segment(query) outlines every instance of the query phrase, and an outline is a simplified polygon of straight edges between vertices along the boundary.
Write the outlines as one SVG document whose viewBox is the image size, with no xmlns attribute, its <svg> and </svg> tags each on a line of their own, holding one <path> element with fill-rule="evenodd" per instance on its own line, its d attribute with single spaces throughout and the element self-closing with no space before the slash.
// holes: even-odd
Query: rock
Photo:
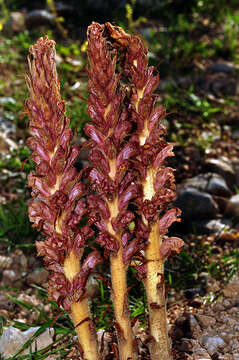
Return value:
<svg viewBox="0 0 239 360">
<path fill-rule="evenodd" d="M 233 189 L 235 182 L 236 178 L 234 170 L 231 162 L 228 158 L 224 157 L 219 158 L 221 159 L 214 159 L 212 158 L 206 159 L 205 163 L 206 167 L 209 171 L 215 172 L 223 177 L 224 179 L 231 189 Z"/>
<path fill-rule="evenodd" d="M 236 95 L 237 91 L 237 82 L 236 80 L 232 75 L 229 79 L 226 75 L 221 73 L 221 74 L 216 75 L 214 79 L 210 82 L 210 87 L 215 96 L 222 97 L 220 96 L 232 95 L 230 96 Z"/>
<path fill-rule="evenodd" d="M 211 356 L 218 351 L 226 346 L 226 344 L 222 338 L 218 335 L 212 336 L 207 335 L 203 335 L 200 340 L 201 345 L 206 348 L 206 349 Z"/>
<path fill-rule="evenodd" d="M 196 176 L 188 179 L 183 183 L 182 187 L 186 188 L 191 187 L 197 189 L 197 190 L 205 192 L 207 188 L 208 180 L 208 179 L 210 175 L 208 174 L 200 174 Z"/>
<path fill-rule="evenodd" d="M 41 10 L 37 9 L 39 10 L 34 10 L 28 13 L 25 18 L 25 23 L 27 28 L 35 28 L 39 26 L 47 25 L 54 26 L 55 24 L 55 19 L 53 15 L 49 12 L 45 10 Z"/>
<path fill-rule="evenodd" d="M 204 351 L 206 350 L 203 350 L 201 355 L 196 355 L 194 358 L 194 360 L 211 360 L 211 358 L 209 354 Z"/>
<path fill-rule="evenodd" d="M 86 285 L 86 289 L 88 298 L 92 299 L 96 297 L 99 292 L 99 284 L 96 279 L 92 276 L 91 275 L 87 281 Z"/>
<path fill-rule="evenodd" d="M 223 304 L 226 309 L 230 309 L 232 306 L 232 302 L 230 300 L 232 299 L 228 300 L 230 299 L 224 299 L 223 302 Z"/>
<path fill-rule="evenodd" d="M 213 195 L 213 198 L 214 200 L 217 204 L 219 208 L 219 212 L 222 214 L 225 214 L 225 212 L 229 199 L 221 196 Z M 229 220 L 223 219 L 227 222 Z"/>
<path fill-rule="evenodd" d="M 192 298 L 196 295 L 201 295 L 202 291 L 200 288 L 189 288 L 191 289 L 186 289 L 184 290 L 184 294 L 187 299 L 191 299 Z"/>
<path fill-rule="evenodd" d="M 230 63 L 214 63 L 210 68 L 210 72 L 213 73 L 221 73 L 219 72 L 226 73 L 231 73 L 235 71 L 236 70 L 234 64 Z"/>
<path fill-rule="evenodd" d="M 15 99 L 11 97 L 1 97 L 0 100 L 0 105 L 9 105 L 7 104 L 15 105 L 16 103 Z"/>
<path fill-rule="evenodd" d="M 69 16 L 75 15 L 75 8 L 69 4 L 64 3 L 59 1 L 57 1 L 56 3 L 55 1 L 55 6 L 58 16 L 63 16 L 63 17 L 67 16 L 71 15 Z"/>
<path fill-rule="evenodd" d="M 183 329 L 182 329 L 178 327 L 176 327 L 173 331 L 173 337 L 178 340 L 184 337 L 184 333 Z"/>
<path fill-rule="evenodd" d="M 16 129 L 15 124 L 11 121 L 4 118 L 0 116 L 0 132 L 5 136 L 9 136 L 9 134 L 14 134 L 16 133 Z"/>
<path fill-rule="evenodd" d="M 23 271 L 27 271 L 27 257 L 23 254 L 21 254 L 20 257 L 20 264 Z"/>
<path fill-rule="evenodd" d="M 237 81 L 234 75 L 235 74 L 229 74 L 230 76 L 229 75 L 223 72 L 217 72 L 219 73 L 210 74 L 210 76 L 207 75 L 199 77 L 200 78 L 195 79 L 195 89 L 201 93 L 208 94 L 221 98 L 220 97 L 228 95 L 236 95 L 237 87 Z"/>
<path fill-rule="evenodd" d="M 10 27 L 13 32 L 20 32 L 24 30 L 25 26 L 25 18 L 23 13 L 21 12 L 11 12 L 9 17 L 9 21 Z"/>
<path fill-rule="evenodd" d="M 70 57 L 66 57 L 65 61 L 66 59 L 66 63 L 67 62 L 74 66 L 79 68 L 83 68 L 84 64 L 82 60 L 80 59 L 74 59 Z"/>
<path fill-rule="evenodd" d="M 236 177 L 236 181 L 235 184 L 239 189 L 239 160 L 238 158 L 234 158 L 232 161 L 232 165 L 235 172 Z"/>
<path fill-rule="evenodd" d="M 206 350 L 199 346 L 198 346 L 195 352 L 194 353 L 194 360 L 206 360 L 211 359 L 210 355 L 206 352 Z"/>
<path fill-rule="evenodd" d="M 36 269 L 31 273 L 27 275 L 26 279 L 26 283 L 30 285 L 30 284 L 34 284 L 41 285 L 48 281 L 47 280 L 49 275 L 49 272 L 47 270 L 43 269 Z"/>
<path fill-rule="evenodd" d="M 3 309 L 8 311 L 12 311 L 16 308 L 16 304 L 12 301 L 5 295 L 0 295 L 0 307 L 1 311 Z"/>
<path fill-rule="evenodd" d="M 198 315 L 196 316 L 198 320 L 200 325 L 205 328 L 209 327 L 210 326 L 214 326 L 216 323 L 216 319 L 214 317 L 205 315 Z"/>
<path fill-rule="evenodd" d="M 226 207 L 225 213 L 226 215 L 230 215 L 234 217 L 239 217 L 239 194 L 232 196 L 229 200 Z"/>
<path fill-rule="evenodd" d="M 210 292 L 215 293 L 219 291 L 221 287 L 220 288 L 220 284 L 219 281 L 215 281 L 215 279 L 212 279 L 214 280 L 210 283 L 208 285 L 207 289 L 208 293 Z M 220 309 L 220 306 L 219 307 Z"/>
<path fill-rule="evenodd" d="M 2 283 L 5 285 L 11 285 L 15 282 L 21 278 L 21 274 L 16 272 L 13 270 L 4 270 L 2 273 Z"/>
<path fill-rule="evenodd" d="M 226 182 L 221 175 L 213 174 L 209 180 L 207 185 L 207 189 L 206 189 L 210 194 L 227 197 L 231 196 L 232 194 L 231 190 L 228 187 Z"/>
<path fill-rule="evenodd" d="M 239 138 L 239 130 L 237 129 L 235 130 L 233 130 L 232 133 L 232 137 L 233 139 L 238 140 Z"/>
<path fill-rule="evenodd" d="M 30 295 L 32 296 L 25 294 L 27 293 L 20 293 L 18 297 L 17 298 L 18 300 L 27 304 L 31 306 L 32 307 L 38 307 L 41 311 L 44 307 L 44 305 L 41 301 L 40 298 L 35 295 Z"/>
<path fill-rule="evenodd" d="M 180 317 L 176 319 L 175 324 L 180 327 L 185 327 L 185 326 L 187 322 L 187 317 L 185 316 L 180 316 Z"/>
<path fill-rule="evenodd" d="M 195 338 L 201 333 L 201 331 L 200 327 L 196 318 L 193 314 L 188 313 L 187 316 L 188 323 L 189 327 L 189 332 L 186 337 L 191 337 L 193 335 L 194 339 Z"/>
<path fill-rule="evenodd" d="M 225 309 L 224 305 L 220 302 L 218 302 L 214 304 L 213 307 L 213 311 L 218 312 L 220 312 L 224 310 Z"/>
<path fill-rule="evenodd" d="M 181 338 L 181 343 L 178 348 L 178 350 L 183 352 L 190 353 L 192 350 L 193 346 L 190 339 L 183 338 L 182 340 Z"/>
<path fill-rule="evenodd" d="M 7 257 L 7 256 L 0 255 L 0 269 L 2 270 L 6 269 L 10 269 L 12 264 L 13 260 L 11 257 Z"/>
<path fill-rule="evenodd" d="M 224 296 L 227 297 L 231 298 L 235 297 L 239 295 L 239 277 L 238 275 L 234 275 L 227 285 L 225 287 L 223 290 Z"/>
<path fill-rule="evenodd" d="M 199 308 L 203 305 L 203 301 L 198 297 L 191 299 L 189 303 L 190 306 L 195 308 Z"/>
<path fill-rule="evenodd" d="M 204 220 L 197 221 L 194 223 L 196 230 L 197 233 L 200 234 L 219 234 L 230 229 L 230 224 L 228 220 L 226 219 L 217 219 L 207 220 L 208 219 Z"/>
<path fill-rule="evenodd" d="M 182 216 L 183 220 L 187 220 L 207 218 L 211 218 L 215 217 L 218 212 L 218 206 L 213 199 L 211 195 L 204 192 L 201 192 L 196 189 L 191 187 L 187 188 L 183 188 L 179 190 L 179 194 L 177 199 L 174 204 L 182 210 Z"/>
<path fill-rule="evenodd" d="M 0 352 L 3 358 L 8 358 L 13 356 L 16 352 L 20 350 L 24 343 L 32 337 L 40 327 L 33 327 L 23 332 L 11 326 L 4 330 L 2 336 L 0 340 Z M 53 340 L 54 328 L 49 328 L 41 334 L 32 342 L 32 348 L 34 352 L 34 349 L 40 350 L 43 349 L 51 344 L 52 344 Z M 21 351 L 21 355 L 29 354 L 29 347 L 22 352 Z"/>
</svg>

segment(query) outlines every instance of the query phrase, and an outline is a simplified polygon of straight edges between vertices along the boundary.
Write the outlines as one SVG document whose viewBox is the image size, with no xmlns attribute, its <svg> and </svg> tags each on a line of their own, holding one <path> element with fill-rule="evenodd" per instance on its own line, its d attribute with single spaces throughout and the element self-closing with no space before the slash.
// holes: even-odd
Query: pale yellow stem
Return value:
<svg viewBox="0 0 239 360">
<path fill-rule="evenodd" d="M 137 356 L 135 352 L 134 346 L 133 335 L 131 325 L 129 307 L 128 301 L 127 282 L 127 268 L 123 261 L 123 249 L 121 243 L 121 238 L 120 233 L 114 231 L 111 224 L 111 220 L 118 215 L 118 203 L 117 198 L 113 201 L 108 203 L 111 215 L 107 225 L 108 226 L 108 230 L 117 240 L 120 246 L 120 247 L 116 255 L 111 255 L 110 259 L 111 271 L 112 293 L 112 301 L 113 301 L 115 317 L 118 342 L 120 360 L 137 360 Z"/>
<path fill-rule="evenodd" d="M 150 333 L 152 339 L 149 345 L 151 360 L 171 360 L 172 358 L 170 354 L 170 343 L 168 335 L 166 304 L 164 278 L 164 261 L 160 255 L 160 247 L 162 243 L 162 238 L 159 234 L 158 227 L 158 221 L 152 225 L 149 236 L 145 254 L 147 271 L 145 280 L 144 281 L 146 292 L 149 311 Z M 154 181 L 156 173 L 156 170 L 151 167 L 147 169 L 146 177 L 142 184 L 143 190 L 143 200 L 151 200 L 155 194 L 154 185 Z M 144 119 L 144 127 L 139 135 L 140 146 L 144 146 L 147 139 L 150 134 L 147 127 L 147 123 L 148 119 Z M 135 106 L 136 112 L 138 112 L 139 104 L 144 95 L 145 87 L 141 89 L 137 89 L 137 99 L 135 102 Z M 148 222 L 143 215 L 143 222 L 148 226 Z M 137 68 L 137 59 L 134 64 Z"/>
<path fill-rule="evenodd" d="M 172 359 L 170 352 L 170 343 L 168 334 L 166 304 L 164 278 L 164 261 L 160 255 L 160 248 L 162 240 L 158 230 L 158 221 L 152 225 L 146 249 L 147 271 L 145 282 L 150 321 L 150 335 L 152 336 L 152 340 L 149 345 L 151 357 L 151 360 L 168 360 Z"/>
<path fill-rule="evenodd" d="M 71 310 L 72 310 L 71 316 L 76 329 L 77 334 L 79 341 L 84 353 L 84 360 L 98 360 L 98 351 L 97 336 L 95 328 L 91 320 L 89 308 L 87 298 L 83 297 L 81 300 L 72 302 Z M 80 269 L 80 259 L 78 255 L 72 250 L 66 258 L 64 264 L 64 272 L 66 277 L 70 282 L 79 273 Z"/>
</svg>

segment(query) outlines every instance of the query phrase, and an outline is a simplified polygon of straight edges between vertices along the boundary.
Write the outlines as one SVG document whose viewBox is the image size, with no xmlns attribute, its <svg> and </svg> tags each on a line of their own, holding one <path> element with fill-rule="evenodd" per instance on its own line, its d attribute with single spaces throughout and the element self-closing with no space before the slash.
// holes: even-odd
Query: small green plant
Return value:
<svg viewBox="0 0 239 360">
<path fill-rule="evenodd" d="M 32 242 L 32 238 L 36 237 L 36 231 L 32 228 L 30 223 L 26 212 L 27 206 L 23 198 L 18 197 L 16 201 L 2 205 L 0 205 L 0 241 L 5 244 L 11 250 L 17 248 L 31 248 L 35 246 Z M 21 241 L 25 238 L 24 242 Z"/>
</svg>

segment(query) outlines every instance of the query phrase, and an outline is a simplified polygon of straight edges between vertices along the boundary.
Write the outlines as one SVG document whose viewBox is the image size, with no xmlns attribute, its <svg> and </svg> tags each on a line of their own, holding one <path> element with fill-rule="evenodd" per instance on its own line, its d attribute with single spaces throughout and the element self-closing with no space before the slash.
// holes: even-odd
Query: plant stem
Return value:
<svg viewBox="0 0 239 360">
<path fill-rule="evenodd" d="M 81 300 L 77 301 L 73 301 L 71 307 L 72 312 L 71 314 L 74 325 L 75 325 L 78 338 L 83 351 L 84 360 L 98 360 L 97 337 L 96 333 L 95 328 L 91 320 L 87 298 L 84 296 Z M 78 255 L 72 250 L 65 260 L 64 265 L 64 271 L 66 278 L 71 282 L 80 271 L 80 259 Z"/>
<path fill-rule="evenodd" d="M 108 202 L 109 207 L 111 215 L 109 220 L 107 224 L 108 230 L 118 241 L 120 246 L 117 254 L 112 254 L 110 258 L 111 271 L 112 291 L 112 297 L 116 322 L 116 328 L 118 336 L 118 343 L 120 360 L 137 359 L 134 349 L 133 337 L 130 318 L 128 299 L 127 284 L 127 280 L 126 275 L 127 271 L 126 266 L 123 261 L 123 250 L 121 242 L 121 237 L 119 233 L 114 231 L 111 224 L 111 220 L 117 216 L 118 212 L 118 201 L 117 196 L 112 202 Z"/>
<path fill-rule="evenodd" d="M 147 273 L 145 281 L 145 285 L 149 310 L 150 324 L 150 333 L 153 338 L 150 344 L 150 348 L 151 360 L 171 360 L 170 349 L 170 342 L 168 336 L 166 304 L 165 294 L 164 275 L 164 261 L 160 256 L 160 247 L 163 239 L 159 236 L 158 225 L 158 221 L 152 225 L 146 250 L 147 268 Z"/>
</svg>

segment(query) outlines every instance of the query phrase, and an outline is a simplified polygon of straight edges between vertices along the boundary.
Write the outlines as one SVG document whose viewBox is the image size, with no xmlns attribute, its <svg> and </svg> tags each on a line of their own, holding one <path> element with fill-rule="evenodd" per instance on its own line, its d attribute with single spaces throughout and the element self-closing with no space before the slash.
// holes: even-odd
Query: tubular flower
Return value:
<svg viewBox="0 0 239 360">
<path fill-rule="evenodd" d="M 142 170 L 138 174 L 138 183 L 141 187 L 141 195 L 138 201 L 138 210 L 149 234 L 145 251 L 145 263 L 141 265 L 140 272 L 144 271 L 144 280 L 149 308 L 151 341 L 150 342 L 150 351 L 152 360 L 160 359 L 165 360 L 171 359 L 170 345 L 168 337 L 166 311 L 165 289 L 164 282 L 164 260 L 173 252 L 179 253 L 184 242 L 178 238 L 169 238 L 163 239 L 170 225 L 175 221 L 179 221 L 180 210 L 175 208 L 168 209 L 168 205 L 175 199 L 175 182 L 173 169 L 167 166 L 165 159 L 173 155 L 172 146 L 165 141 L 166 130 L 160 120 L 166 115 L 166 111 L 161 105 L 157 106 L 157 97 L 154 92 L 159 82 L 159 76 L 153 67 L 148 67 L 147 51 L 139 37 L 126 34 L 122 29 L 107 23 L 106 25 L 113 44 L 121 53 L 121 64 L 124 74 L 130 84 L 130 92 L 128 109 L 131 113 L 131 118 L 137 125 L 137 133 L 139 149 L 135 165 L 137 169 L 139 162 Z"/>
<path fill-rule="evenodd" d="M 86 205 L 81 198 L 85 195 L 84 187 L 80 180 L 80 176 L 74 167 L 74 162 L 79 153 L 79 146 L 71 146 L 73 134 L 69 128 L 69 120 L 65 114 L 65 104 L 61 98 L 58 78 L 56 70 L 55 53 L 55 43 L 46 37 L 38 40 L 36 44 L 30 47 L 28 60 L 29 64 L 29 74 L 26 79 L 30 95 L 26 105 L 30 119 L 30 129 L 32 136 L 28 141 L 29 147 L 33 150 L 32 157 L 36 164 L 36 171 L 29 175 L 28 184 L 32 189 L 32 199 L 29 205 L 29 216 L 35 227 L 46 236 L 46 240 L 37 242 L 38 255 L 44 257 L 47 269 L 51 272 L 48 289 L 49 297 L 71 313 L 84 354 L 84 359 L 98 360 L 98 354 L 95 329 L 90 317 L 85 291 L 85 284 L 90 272 L 101 260 L 99 253 L 95 251 L 89 254 L 85 260 L 81 261 L 84 250 L 85 243 L 88 237 L 92 235 L 92 231 L 88 225 L 82 228 L 77 227 L 82 217 L 87 213 Z"/>
<path fill-rule="evenodd" d="M 93 214 L 97 213 L 101 219 L 96 224 L 99 231 L 96 241 L 101 245 L 110 256 L 112 291 L 112 296 L 115 314 L 115 324 L 118 336 L 119 354 L 121 360 L 132 359 L 137 359 L 134 347 L 134 341 L 131 326 L 127 296 L 127 281 L 126 277 L 127 265 L 124 261 L 125 257 L 124 252 L 128 252 L 122 240 L 125 229 L 134 215 L 126 209 L 130 199 L 137 196 L 139 188 L 137 184 L 127 181 L 127 173 L 133 157 L 136 153 L 138 144 L 132 137 L 130 141 L 125 140 L 130 131 L 132 126 L 128 118 L 128 112 L 123 105 L 125 89 L 120 86 L 120 74 L 116 72 L 117 51 L 113 49 L 107 39 L 105 32 L 105 26 L 93 22 L 88 29 L 88 36 L 89 82 L 88 86 L 90 95 L 88 105 L 88 111 L 91 117 L 91 123 L 85 125 L 85 133 L 90 137 L 89 146 L 91 150 L 90 159 L 93 165 L 88 171 L 91 188 L 96 194 L 94 198 L 88 197 L 88 205 Z"/>
</svg>

